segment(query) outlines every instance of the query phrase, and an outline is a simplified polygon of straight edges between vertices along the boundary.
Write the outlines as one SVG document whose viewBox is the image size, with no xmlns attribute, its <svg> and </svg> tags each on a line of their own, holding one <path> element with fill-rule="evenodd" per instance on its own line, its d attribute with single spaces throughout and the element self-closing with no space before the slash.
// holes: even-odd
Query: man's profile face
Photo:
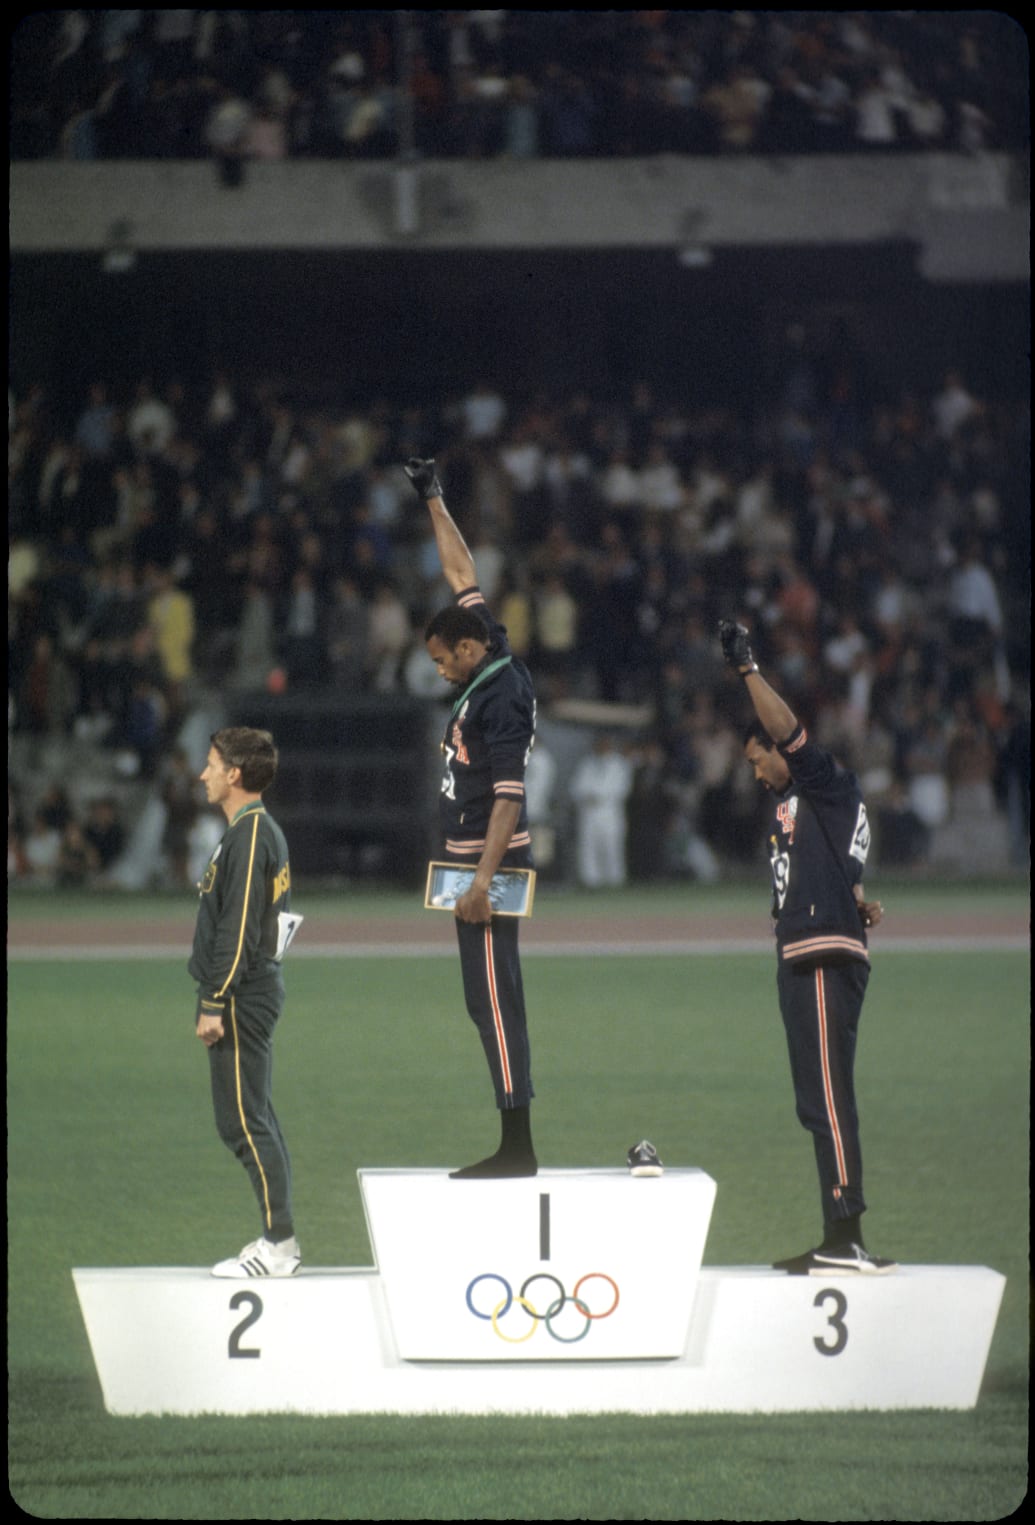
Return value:
<svg viewBox="0 0 1035 1525">
<path fill-rule="evenodd" d="M 449 648 L 438 636 L 431 636 L 426 643 L 426 649 L 440 676 L 452 684 L 463 684 L 488 650 L 485 644 L 469 638 L 460 639 L 455 648 Z"/>
<path fill-rule="evenodd" d="M 213 745 L 209 751 L 205 768 L 200 775 L 200 780 L 205 786 L 208 803 L 220 806 L 229 795 L 233 781 L 229 775 L 233 773 L 239 777 L 239 770 L 235 767 L 229 768 L 218 750 Z"/>
<path fill-rule="evenodd" d="M 757 781 L 764 787 L 778 794 L 783 794 L 790 782 L 792 776 L 785 760 L 775 748 L 767 749 L 753 736 L 745 745 L 744 753 Z"/>
</svg>

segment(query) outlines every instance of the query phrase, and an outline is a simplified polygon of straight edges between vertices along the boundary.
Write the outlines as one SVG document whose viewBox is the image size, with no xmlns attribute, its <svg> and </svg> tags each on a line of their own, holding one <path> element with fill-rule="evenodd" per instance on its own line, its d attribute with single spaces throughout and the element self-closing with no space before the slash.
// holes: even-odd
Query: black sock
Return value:
<svg viewBox="0 0 1035 1525">
<path fill-rule="evenodd" d="M 501 1152 L 508 1154 L 531 1154 L 533 1151 L 530 1126 L 530 1108 L 525 1106 L 501 1110 Z"/>
<path fill-rule="evenodd" d="M 537 1175 L 538 1166 L 531 1139 L 529 1106 L 501 1110 L 501 1141 L 497 1153 L 475 1164 L 450 1173 L 452 1179 L 491 1179 Z"/>
<path fill-rule="evenodd" d="M 842 1248 L 853 1243 L 862 1247 L 861 1215 L 856 1214 L 850 1217 L 833 1220 L 826 1224 L 823 1242 L 825 1248 Z"/>
</svg>

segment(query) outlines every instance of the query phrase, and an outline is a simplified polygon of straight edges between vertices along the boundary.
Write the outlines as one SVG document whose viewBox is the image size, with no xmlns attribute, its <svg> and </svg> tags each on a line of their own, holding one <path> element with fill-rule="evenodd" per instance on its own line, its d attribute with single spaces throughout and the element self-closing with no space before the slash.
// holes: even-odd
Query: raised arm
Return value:
<svg viewBox="0 0 1035 1525">
<path fill-rule="evenodd" d="M 747 628 L 729 620 L 721 620 L 719 626 L 720 641 L 726 662 L 742 678 L 759 720 L 774 743 L 781 744 L 789 739 L 798 725 L 797 718 L 782 698 L 761 675 L 752 653 Z"/>
<path fill-rule="evenodd" d="M 404 469 L 415 490 L 423 498 L 430 513 L 440 562 L 445 579 L 453 591 L 457 593 L 476 584 L 477 578 L 474 560 L 457 526 L 446 508 L 433 459 L 410 458 Z"/>
</svg>

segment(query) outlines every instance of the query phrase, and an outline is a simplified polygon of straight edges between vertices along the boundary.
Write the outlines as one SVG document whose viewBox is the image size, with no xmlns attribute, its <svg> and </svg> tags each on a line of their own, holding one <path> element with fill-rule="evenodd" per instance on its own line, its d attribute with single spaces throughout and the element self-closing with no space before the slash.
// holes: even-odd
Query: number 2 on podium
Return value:
<svg viewBox="0 0 1035 1525">
<path fill-rule="evenodd" d="M 247 1306 L 250 1310 L 231 1332 L 228 1342 L 228 1359 L 260 1359 L 262 1350 L 254 1347 L 242 1347 L 240 1341 L 245 1332 L 257 1322 L 263 1311 L 263 1304 L 257 1293 L 250 1291 L 239 1291 L 231 1297 L 229 1306 L 232 1311 Z"/>
</svg>

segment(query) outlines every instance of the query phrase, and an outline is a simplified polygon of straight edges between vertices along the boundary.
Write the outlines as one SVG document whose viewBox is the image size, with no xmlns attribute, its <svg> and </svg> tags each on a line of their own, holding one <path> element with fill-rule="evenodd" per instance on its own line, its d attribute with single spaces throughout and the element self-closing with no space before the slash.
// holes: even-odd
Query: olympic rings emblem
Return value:
<svg viewBox="0 0 1035 1525">
<path fill-rule="evenodd" d="M 522 1344 L 532 1338 L 540 1324 L 544 1325 L 548 1334 L 559 1343 L 570 1344 L 578 1343 L 587 1336 L 593 1323 L 611 1317 L 619 1306 L 620 1297 L 618 1285 L 608 1274 L 599 1272 L 586 1273 L 576 1282 L 571 1294 L 567 1293 L 562 1282 L 551 1273 L 537 1272 L 527 1277 L 516 1294 L 507 1279 L 497 1273 L 482 1273 L 473 1278 L 468 1285 L 465 1296 L 467 1308 L 475 1318 L 491 1323 L 493 1331 L 499 1339 L 511 1344 Z M 582 1330 L 572 1335 L 560 1334 L 554 1325 L 565 1306 L 570 1303 L 585 1320 Z M 592 1311 L 588 1298 L 579 1297 L 581 1290 L 593 1281 L 607 1283 L 611 1296 L 609 1306 Z M 551 1281 L 557 1294 L 541 1313 L 528 1296 L 529 1290 L 536 1281 Z M 500 1324 L 515 1304 L 528 1316 L 529 1324 L 525 1332 L 513 1335 L 504 1332 Z M 504 1295 L 494 1303 L 479 1296 L 482 1307 L 475 1306 L 475 1289 L 483 1282 L 497 1282 Z"/>
</svg>

